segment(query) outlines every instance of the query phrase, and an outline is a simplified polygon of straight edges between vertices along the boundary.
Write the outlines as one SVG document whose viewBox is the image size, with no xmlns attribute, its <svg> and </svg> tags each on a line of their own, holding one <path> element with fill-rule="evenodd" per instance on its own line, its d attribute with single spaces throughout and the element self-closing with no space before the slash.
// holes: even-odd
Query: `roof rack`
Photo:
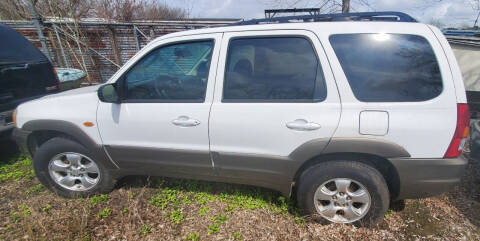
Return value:
<svg viewBox="0 0 480 241">
<path fill-rule="evenodd" d="M 297 13 L 299 12 L 304 13 L 308 13 L 311 15 L 316 15 L 320 14 L 320 8 L 291 8 L 289 9 L 266 9 L 264 10 L 265 14 L 265 18 L 273 18 L 278 13 Z"/>
<path fill-rule="evenodd" d="M 407 14 L 400 12 L 394 12 L 388 11 L 386 12 L 364 12 L 348 13 L 326 14 L 308 15 L 294 16 L 276 17 L 261 19 L 255 19 L 237 22 L 229 25 L 230 26 L 246 25 L 267 24 L 283 23 L 304 22 L 313 22 L 346 21 L 376 21 L 399 22 L 417 22 L 417 20 Z"/>
</svg>

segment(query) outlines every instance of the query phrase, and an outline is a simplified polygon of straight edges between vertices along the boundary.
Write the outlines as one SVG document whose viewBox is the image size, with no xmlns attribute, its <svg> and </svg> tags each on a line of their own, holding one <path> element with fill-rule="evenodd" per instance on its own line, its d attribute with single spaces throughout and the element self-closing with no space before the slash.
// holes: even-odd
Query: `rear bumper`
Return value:
<svg viewBox="0 0 480 241">
<path fill-rule="evenodd" d="M 396 169 L 399 176 L 400 185 L 400 189 L 396 199 L 406 199 L 421 198 L 438 195 L 449 190 L 459 183 L 460 181 L 468 161 L 465 157 L 461 156 L 457 158 L 439 159 L 425 159 L 403 158 L 389 159 Z"/>
<path fill-rule="evenodd" d="M 21 151 L 22 152 L 26 154 L 30 154 L 28 149 L 27 142 L 28 136 L 31 132 L 30 131 L 26 131 L 18 128 L 14 128 L 12 134 L 12 139 L 16 142 L 18 146 Z"/>
</svg>

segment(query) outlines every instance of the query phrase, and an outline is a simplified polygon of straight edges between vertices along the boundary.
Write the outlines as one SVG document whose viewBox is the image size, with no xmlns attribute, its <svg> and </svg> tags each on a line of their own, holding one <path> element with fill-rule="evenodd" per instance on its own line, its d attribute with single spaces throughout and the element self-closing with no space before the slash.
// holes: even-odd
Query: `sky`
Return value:
<svg viewBox="0 0 480 241">
<path fill-rule="evenodd" d="M 479 0 L 352 0 L 352 11 L 399 11 L 407 13 L 420 21 L 429 23 L 433 22 L 440 22 L 447 27 L 458 27 L 473 26 L 475 20 L 479 11 L 478 9 Z M 164 0 L 168 5 L 187 9 L 191 18 L 240 18 L 247 19 L 264 17 L 264 9 L 274 8 L 297 7 L 319 7 L 325 0 Z M 292 3 L 298 3 L 293 6 Z M 474 10 L 475 6 L 477 10 Z"/>
</svg>

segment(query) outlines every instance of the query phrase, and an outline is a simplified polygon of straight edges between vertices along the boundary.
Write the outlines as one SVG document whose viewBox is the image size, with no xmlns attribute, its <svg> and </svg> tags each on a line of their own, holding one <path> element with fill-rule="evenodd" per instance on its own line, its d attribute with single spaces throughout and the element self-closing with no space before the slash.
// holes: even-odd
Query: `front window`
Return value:
<svg viewBox="0 0 480 241">
<path fill-rule="evenodd" d="M 126 98 L 127 102 L 204 102 L 212 51 L 214 44 L 212 40 L 173 44 L 155 49 L 144 57 L 132 68 L 128 72 L 125 76 Z"/>
</svg>

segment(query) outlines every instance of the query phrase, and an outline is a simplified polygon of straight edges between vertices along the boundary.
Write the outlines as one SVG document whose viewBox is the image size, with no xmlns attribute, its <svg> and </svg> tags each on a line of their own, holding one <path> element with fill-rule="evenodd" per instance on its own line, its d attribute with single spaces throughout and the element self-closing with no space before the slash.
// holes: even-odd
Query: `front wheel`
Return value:
<svg viewBox="0 0 480 241">
<path fill-rule="evenodd" d="M 52 191 L 62 196 L 70 198 L 77 197 L 86 197 L 98 193 L 105 193 L 112 190 L 115 182 L 106 168 L 97 160 L 93 160 L 93 154 L 87 149 L 78 143 L 69 139 L 57 137 L 49 140 L 39 147 L 34 156 L 34 169 L 38 179 L 41 183 Z"/>
<path fill-rule="evenodd" d="M 315 165 L 304 171 L 300 177 L 297 193 L 297 200 L 301 211 L 324 223 L 351 223 L 357 226 L 365 226 L 369 227 L 374 226 L 382 220 L 389 206 L 389 194 L 388 187 L 383 177 L 379 171 L 372 167 L 363 163 L 348 161 L 330 161 Z"/>
</svg>

